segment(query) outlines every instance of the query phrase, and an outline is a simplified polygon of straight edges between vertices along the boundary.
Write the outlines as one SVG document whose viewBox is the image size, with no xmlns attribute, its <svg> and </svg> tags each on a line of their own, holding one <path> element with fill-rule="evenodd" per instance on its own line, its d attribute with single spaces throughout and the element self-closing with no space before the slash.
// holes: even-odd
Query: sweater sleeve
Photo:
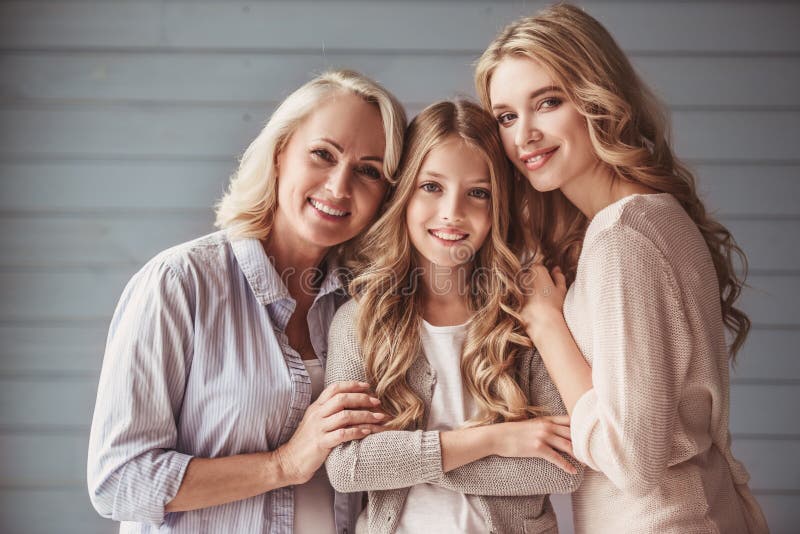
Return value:
<svg viewBox="0 0 800 534">
<path fill-rule="evenodd" d="M 666 470 L 676 421 L 680 386 L 692 352 L 691 337 L 684 307 L 672 269 L 655 244 L 640 233 L 621 225 L 615 225 L 598 235 L 585 251 L 582 268 L 585 275 L 586 307 L 577 311 L 590 326 L 593 388 L 580 397 L 573 410 L 571 425 L 573 447 L 576 457 L 592 469 L 603 472 L 619 489 L 636 494 L 645 494 L 653 488 Z"/>
<path fill-rule="evenodd" d="M 99 385 L 89 444 L 87 473 L 91 501 L 100 515 L 119 521 L 135 521 L 161 525 L 165 516 L 165 506 L 177 493 L 191 456 L 176 451 L 177 435 L 176 419 L 184 394 L 187 364 L 192 352 L 193 321 L 189 294 L 177 276 L 165 263 L 153 260 L 133 277 L 123 293 L 111 324 Z"/>
<path fill-rule="evenodd" d="M 337 491 L 348 492 L 398 489 L 432 481 L 442 475 L 442 464 L 439 431 L 386 431 L 341 444 L 332 450 L 326 461 L 326 467 L 330 482 Z M 337 313 L 330 327 L 325 385 L 337 382 L 355 380 L 366 381 L 362 355 L 358 344 L 356 332 L 356 303 L 351 301 L 342 306 Z"/>
<path fill-rule="evenodd" d="M 576 475 L 569 474 L 553 464 L 541 458 L 514 458 L 495 456 L 486 457 L 443 474 L 435 483 L 447 489 L 468 494 L 495 496 L 520 496 L 555 493 L 570 493 L 576 490 L 582 481 L 584 466 L 566 454 L 562 454 L 578 471 Z M 562 415 L 567 413 L 559 394 L 537 352 L 533 351 L 529 374 L 529 398 L 532 405 L 545 408 L 548 415 Z"/>
</svg>

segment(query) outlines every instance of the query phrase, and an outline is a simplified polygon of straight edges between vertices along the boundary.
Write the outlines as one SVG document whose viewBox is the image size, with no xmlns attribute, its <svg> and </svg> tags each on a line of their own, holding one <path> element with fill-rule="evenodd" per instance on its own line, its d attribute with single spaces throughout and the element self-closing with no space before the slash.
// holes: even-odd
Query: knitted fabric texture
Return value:
<svg viewBox="0 0 800 534">
<path fill-rule="evenodd" d="M 334 449 L 326 462 L 329 478 L 335 489 L 344 492 L 369 491 L 368 529 L 371 534 L 394 532 L 410 486 L 422 483 L 435 484 L 447 489 L 480 496 L 481 509 L 487 524 L 487 531 L 498 533 L 544 533 L 557 532 L 556 519 L 547 493 L 570 493 L 578 487 L 582 478 L 582 466 L 570 459 L 579 469 L 578 475 L 570 475 L 541 458 L 510 458 L 490 456 L 446 473 L 442 472 L 442 461 L 439 432 L 410 429 L 402 431 L 385 431 L 343 444 Z M 366 381 L 362 354 L 357 340 L 356 327 L 357 304 L 351 300 L 339 309 L 330 327 L 326 384 L 343 381 Z M 531 404 L 549 407 L 554 415 L 567 412 L 537 352 L 527 350 L 517 363 L 518 380 L 523 390 L 528 392 Z M 433 374 L 425 356 L 420 352 L 408 373 L 408 383 L 425 404 L 427 420 L 434 384 Z"/>
<path fill-rule="evenodd" d="M 709 251 L 696 225 L 670 194 L 632 195 L 605 208 L 592 220 L 586 234 L 575 283 L 569 288 L 564 308 L 565 318 L 576 341 L 592 368 L 593 388 L 579 399 L 572 414 L 571 431 L 575 456 L 588 466 L 583 486 L 572 496 L 576 533 L 767 533 L 766 522 L 747 485 L 749 475 L 731 453 L 729 426 L 729 366 L 717 278 Z"/>
</svg>

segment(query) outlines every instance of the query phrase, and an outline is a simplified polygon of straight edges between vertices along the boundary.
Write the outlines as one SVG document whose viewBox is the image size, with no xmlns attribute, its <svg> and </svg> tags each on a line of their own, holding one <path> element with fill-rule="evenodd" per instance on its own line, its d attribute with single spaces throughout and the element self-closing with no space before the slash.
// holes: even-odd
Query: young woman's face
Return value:
<svg viewBox="0 0 800 534">
<path fill-rule="evenodd" d="M 406 221 L 411 241 L 417 252 L 432 265 L 452 267 L 469 262 L 483 243 L 491 227 L 491 186 L 489 169 L 481 153 L 457 137 L 450 137 L 433 148 L 426 157 L 417 176 L 415 190 L 406 209 Z"/>
<path fill-rule="evenodd" d="M 516 167 L 537 191 L 548 191 L 573 186 L 583 178 L 589 176 L 599 161 L 590 142 L 587 122 L 540 64 L 530 58 L 510 56 L 502 60 L 492 74 L 489 90 L 492 112 L 499 124 L 499 131 L 507 155 Z"/>
<path fill-rule="evenodd" d="M 388 187 L 383 172 L 383 160 L 385 140 L 380 112 L 375 106 L 352 94 L 342 93 L 326 100 L 301 123 L 290 137 L 276 159 L 278 202 L 274 227 L 277 234 L 294 240 L 298 247 L 325 249 L 342 243 L 354 237 L 373 221 Z"/>
</svg>

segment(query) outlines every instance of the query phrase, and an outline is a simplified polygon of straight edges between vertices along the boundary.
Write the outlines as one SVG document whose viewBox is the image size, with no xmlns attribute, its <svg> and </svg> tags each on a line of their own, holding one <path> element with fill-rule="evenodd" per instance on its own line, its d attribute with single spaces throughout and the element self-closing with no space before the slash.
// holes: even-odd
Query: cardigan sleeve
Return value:
<svg viewBox="0 0 800 534">
<path fill-rule="evenodd" d="M 445 488 L 469 494 L 493 496 L 520 496 L 556 493 L 571 493 L 580 486 L 583 476 L 584 466 L 569 456 L 562 453 L 563 457 L 569 461 L 578 471 L 575 475 L 568 473 L 546 460 L 539 458 L 519 458 L 491 456 L 476 461 L 443 474 L 435 483 Z M 528 397 L 532 405 L 544 408 L 547 415 L 563 415 L 567 413 L 560 396 L 537 352 L 534 350 L 530 360 Z"/>
<path fill-rule="evenodd" d="M 119 521 L 133 521 L 161 525 L 165 516 L 165 505 L 176 495 L 192 456 L 176 451 L 177 437 L 176 416 L 183 400 L 188 362 L 191 357 L 193 330 L 191 297 L 174 271 L 162 261 L 153 260 L 134 276 L 123 293 L 111 323 L 99 384 L 89 443 L 87 473 L 91 501 L 100 515 Z"/>
<path fill-rule="evenodd" d="M 588 302 L 579 320 L 589 321 L 591 330 L 592 374 L 593 388 L 580 397 L 573 410 L 571 425 L 573 447 L 576 457 L 592 469 L 603 472 L 619 489 L 636 494 L 645 494 L 654 487 L 667 467 L 677 415 L 680 386 L 692 353 L 691 336 L 684 307 L 672 269 L 655 244 L 637 231 L 621 225 L 615 225 L 601 233 L 584 251 L 583 265 Z"/>
<path fill-rule="evenodd" d="M 419 431 L 385 431 L 341 444 L 332 450 L 326 461 L 326 468 L 331 485 L 339 492 L 351 492 L 371 490 L 386 490 L 404 488 L 433 480 L 442 474 L 441 450 L 438 431 Z M 352 301 L 342 305 L 333 319 L 329 332 L 328 354 L 326 368 L 326 385 L 337 382 L 354 380 L 367 381 L 356 333 L 356 303 Z"/>
</svg>

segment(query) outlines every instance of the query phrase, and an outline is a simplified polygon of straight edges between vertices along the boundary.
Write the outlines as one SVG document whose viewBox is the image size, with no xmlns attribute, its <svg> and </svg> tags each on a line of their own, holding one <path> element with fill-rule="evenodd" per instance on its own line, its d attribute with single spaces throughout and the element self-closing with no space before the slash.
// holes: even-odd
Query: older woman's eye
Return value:
<svg viewBox="0 0 800 534">
<path fill-rule="evenodd" d="M 330 162 L 334 161 L 334 157 L 328 150 L 320 148 L 321 149 L 313 149 L 311 152 L 314 156 L 325 161 Z"/>
<path fill-rule="evenodd" d="M 363 175 L 364 175 L 373 180 L 378 180 L 382 179 L 382 174 L 379 170 L 374 167 L 370 165 L 365 165 L 365 166 L 358 168 L 358 172 Z"/>
</svg>

